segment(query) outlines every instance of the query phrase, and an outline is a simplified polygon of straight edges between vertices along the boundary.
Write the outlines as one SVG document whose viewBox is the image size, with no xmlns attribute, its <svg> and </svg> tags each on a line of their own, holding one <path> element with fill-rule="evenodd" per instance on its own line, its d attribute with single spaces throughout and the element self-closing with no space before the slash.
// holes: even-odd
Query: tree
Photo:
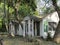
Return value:
<svg viewBox="0 0 60 45">
<path fill-rule="evenodd" d="M 34 0 L 28 0 L 30 1 L 26 0 L 2 0 L 0 3 L 3 3 L 4 6 L 3 10 L 4 8 L 4 13 L 3 20 L 6 26 L 7 31 L 9 31 L 9 24 L 10 20 L 15 19 L 13 20 L 17 20 L 21 25 L 21 20 L 23 20 L 23 18 L 27 15 L 32 15 L 34 13 L 36 6 Z M 3 1 L 4 1 L 5 2 L 3 2 Z"/>
<path fill-rule="evenodd" d="M 60 43 L 60 19 L 56 30 L 56 32 L 54 38 L 55 41 L 57 41 L 57 43 Z M 52 0 L 55 10 L 58 12 L 59 19 L 60 17 L 60 10 L 58 6 L 57 7 L 57 2 L 56 1 L 58 0 Z"/>
<path fill-rule="evenodd" d="M 51 0 L 36 0 L 37 8 L 37 9 L 40 15 L 41 14 L 42 15 L 51 13 L 55 11 L 53 7 L 52 2 Z"/>
</svg>

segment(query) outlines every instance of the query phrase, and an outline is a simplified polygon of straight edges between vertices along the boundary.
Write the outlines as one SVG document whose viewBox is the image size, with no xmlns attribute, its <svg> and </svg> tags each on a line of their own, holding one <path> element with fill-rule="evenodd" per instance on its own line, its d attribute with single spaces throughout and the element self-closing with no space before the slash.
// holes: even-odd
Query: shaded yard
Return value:
<svg viewBox="0 0 60 45">
<path fill-rule="evenodd" d="M 57 44 L 53 42 L 49 41 L 45 41 L 37 39 L 39 41 L 37 42 L 31 42 L 25 41 L 27 40 L 21 37 L 11 37 L 13 38 L 5 36 L 1 35 L 3 36 L 0 36 L 0 38 L 3 38 L 3 44 L 6 45 L 60 45 L 60 44 Z"/>
<path fill-rule="evenodd" d="M 28 42 L 26 41 L 22 38 L 16 37 L 18 38 L 4 38 L 4 42 L 3 40 L 4 44 L 5 45 L 34 45 L 34 43 L 32 42 Z"/>
</svg>

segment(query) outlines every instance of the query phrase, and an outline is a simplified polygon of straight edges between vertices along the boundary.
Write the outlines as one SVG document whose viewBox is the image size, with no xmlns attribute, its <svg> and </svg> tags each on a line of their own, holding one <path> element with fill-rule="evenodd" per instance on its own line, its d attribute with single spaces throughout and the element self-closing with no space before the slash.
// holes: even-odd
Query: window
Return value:
<svg viewBox="0 0 60 45">
<path fill-rule="evenodd" d="M 49 27 L 49 31 L 52 31 L 52 27 Z"/>
<path fill-rule="evenodd" d="M 48 22 L 46 20 L 44 23 L 44 32 L 47 32 L 48 30 Z"/>
</svg>

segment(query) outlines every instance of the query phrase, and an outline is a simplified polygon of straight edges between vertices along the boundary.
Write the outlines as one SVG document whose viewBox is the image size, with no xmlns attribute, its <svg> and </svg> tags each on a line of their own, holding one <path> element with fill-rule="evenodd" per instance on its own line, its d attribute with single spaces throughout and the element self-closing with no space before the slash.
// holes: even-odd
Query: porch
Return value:
<svg viewBox="0 0 60 45">
<path fill-rule="evenodd" d="M 40 28 L 41 24 L 40 26 L 41 22 L 40 23 L 41 19 L 36 17 L 31 17 L 29 16 L 24 18 L 23 29 L 23 35 L 24 37 L 28 36 L 29 37 L 40 36 L 40 30 L 41 32 Z"/>
</svg>

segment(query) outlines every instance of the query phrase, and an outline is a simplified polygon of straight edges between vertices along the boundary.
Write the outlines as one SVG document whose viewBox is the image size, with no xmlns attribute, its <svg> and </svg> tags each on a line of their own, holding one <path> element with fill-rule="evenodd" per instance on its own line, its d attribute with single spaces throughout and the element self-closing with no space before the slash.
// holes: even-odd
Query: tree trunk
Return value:
<svg viewBox="0 0 60 45">
<path fill-rule="evenodd" d="M 6 11 L 5 4 L 6 6 L 6 1 L 4 0 L 4 13 L 3 20 L 3 24 L 5 24 L 7 32 L 8 32 L 8 27 L 6 22 L 5 21 L 6 15 Z"/>
<path fill-rule="evenodd" d="M 54 7 L 57 12 L 59 17 L 59 21 L 58 25 L 56 29 L 56 32 L 54 37 L 54 41 L 57 41 L 55 42 L 60 43 L 60 14 L 59 7 L 57 5 L 56 0 L 52 0 L 53 4 Z"/>
</svg>

